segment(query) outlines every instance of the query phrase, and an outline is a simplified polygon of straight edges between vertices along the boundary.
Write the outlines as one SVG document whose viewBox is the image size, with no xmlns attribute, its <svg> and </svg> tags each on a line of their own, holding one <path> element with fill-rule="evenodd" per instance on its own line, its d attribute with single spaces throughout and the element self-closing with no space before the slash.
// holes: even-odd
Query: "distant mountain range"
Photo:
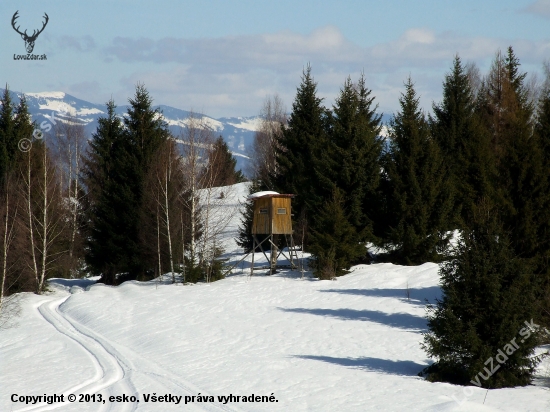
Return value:
<svg viewBox="0 0 550 412">
<path fill-rule="evenodd" d="M 69 117 L 78 119 L 84 125 L 87 135 L 91 136 L 98 126 L 98 118 L 106 116 L 106 104 L 95 104 L 77 98 L 63 92 L 42 92 L 40 93 L 25 93 L 31 116 L 33 120 L 40 124 L 44 121 L 50 121 L 53 115 L 56 121 L 66 121 Z M 249 117 L 215 118 L 199 113 L 193 113 L 195 117 L 200 118 L 215 134 L 223 137 L 237 161 L 237 168 L 247 172 L 249 161 L 248 153 L 253 141 L 254 135 L 260 124 L 260 116 Z M 154 106 L 160 109 L 172 133 L 176 136 L 180 135 L 181 130 L 190 116 L 191 112 L 164 105 Z M 121 105 L 116 108 L 116 112 L 122 117 L 127 111 L 129 105 Z M 13 101 L 18 103 L 20 93 L 10 92 Z M 382 120 L 385 124 L 389 119 L 389 115 L 384 115 Z M 4 89 L 0 88 L 0 93 L 4 93 Z"/>
<path fill-rule="evenodd" d="M 52 119 L 52 112 L 55 121 L 65 122 L 69 117 L 78 119 L 84 126 L 88 137 L 97 129 L 99 118 L 106 116 L 107 109 L 105 104 L 95 104 L 77 98 L 63 92 L 44 92 L 40 93 L 25 93 L 32 119 L 39 124 L 44 121 Z M 237 161 L 237 168 L 246 171 L 249 159 L 248 150 L 253 141 L 254 133 L 259 127 L 260 116 L 246 117 L 220 118 L 216 119 L 200 113 L 193 113 L 195 117 L 200 118 L 215 134 L 223 137 Z M 180 134 L 182 126 L 184 126 L 191 113 L 187 111 L 164 105 L 154 106 L 160 109 L 172 133 L 176 136 Z M 129 105 L 122 105 L 115 108 L 118 115 L 123 116 L 127 111 Z M 18 103 L 20 93 L 10 92 L 13 101 Z M 5 92 L 0 87 L 0 93 Z"/>
</svg>

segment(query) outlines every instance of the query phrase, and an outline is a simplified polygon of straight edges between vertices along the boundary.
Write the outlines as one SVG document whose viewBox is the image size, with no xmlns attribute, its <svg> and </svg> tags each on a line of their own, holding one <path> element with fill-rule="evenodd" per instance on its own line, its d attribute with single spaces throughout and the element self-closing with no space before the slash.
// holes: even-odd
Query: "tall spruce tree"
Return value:
<svg viewBox="0 0 550 412">
<path fill-rule="evenodd" d="M 128 202 L 126 213 L 129 221 L 134 223 L 131 232 L 135 237 L 136 247 L 129 250 L 128 260 L 130 276 L 140 278 L 152 276 L 157 265 L 157 259 L 156 254 L 148 253 L 146 227 L 154 227 L 155 215 L 146 207 L 144 193 L 146 182 L 146 177 L 156 154 L 163 144 L 170 136 L 167 123 L 163 119 L 161 111 L 152 107 L 153 100 L 150 96 L 144 85 L 137 85 L 134 97 L 129 100 L 130 105 L 124 120 L 125 127 L 123 132 L 125 145 L 126 155 L 121 166 L 125 174 L 124 179 L 124 191 L 121 193 Z"/>
<path fill-rule="evenodd" d="M 475 218 L 463 232 L 454 259 L 446 262 L 440 269 L 443 298 L 434 305 L 428 307 L 429 332 L 425 334 L 423 348 L 437 361 L 427 369 L 429 380 L 481 386 L 487 388 L 511 387 L 530 384 L 536 365 L 541 359 L 533 356 L 535 347 L 539 344 L 538 333 L 525 326 L 537 321 L 535 306 L 535 286 L 532 281 L 532 268 L 527 260 L 516 255 L 498 212 L 487 199 L 476 207 Z"/>
<path fill-rule="evenodd" d="M 360 77 L 358 84 L 354 85 L 349 77 L 341 90 L 327 123 L 328 146 L 321 152 L 319 160 L 323 167 L 319 171 L 319 180 L 323 188 L 319 193 L 323 195 L 325 201 L 315 209 L 311 219 L 312 235 L 310 241 L 310 247 L 315 256 L 316 273 L 322 278 L 330 277 L 327 272 L 337 276 L 344 274 L 349 267 L 368 254 L 364 242 L 374 240 L 373 229 L 373 222 L 376 216 L 380 173 L 380 158 L 382 143 L 379 137 L 381 116 L 375 114 L 374 97 L 370 96 L 371 91 L 366 88 L 364 76 Z"/>
<path fill-rule="evenodd" d="M 87 206 L 86 210 L 88 225 L 88 242 L 86 250 L 86 261 L 94 273 L 102 275 L 102 280 L 107 284 L 116 284 L 116 274 L 130 271 L 130 259 L 127 255 L 137 253 L 135 219 L 130 208 L 134 206 L 132 190 L 127 187 L 125 180 L 127 173 L 124 169 L 124 165 L 127 154 L 122 124 L 115 111 L 116 107 L 112 100 L 107 103 L 107 116 L 98 120 L 98 128 L 92 135 L 84 169 L 84 181 L 87 188 Z"/>
<path fill-rule="evenodd" d="M 437 145 L 431 137 L 428 123 L 419 107 L 419 101 L 410 77 L 405 85 L 405 90 L 400 99 L 401 111 L 396 114 L 390 123 L 389 132 L 390 145 L 383 158 L 386 211 L 388 217 L 385 238 L 386 244 L 392 248 L 394 257 L 397 261 L 407 264 L 416 264 L 439 259 L 439 251 L 446 247 L 447 239 L 444 231 L 449 225 L 448 221 L 452 205 L 452 192 L 448 177 L 448 171 Z"/>
<path fill-rule="evenodd" d="M 364 132 L 364 144 L 366 148 L 363 169 L 365 180 L 362 209 L 367 221 L 366 241 L 379 241 L 379 227 L 378 222 L 383 209 L 381 178 L 381 161 L 384 145 L 384 138 L 381 137 L 382 129 L 382 115 L 376 114 L 378 104 L 374 105 L 374 96 L 371 97 L 371 90 L 366 87 L 365 78 L 362 73 L 356 88 L 359 98 L 359 122 Z"/>
<path fill-rule="evenodd" d="M 293 202 L 293 211 L 298 220 L 307 221 L 306 225 L 310 223 L 309 215 L 320 208 L 325 198 L 324 194 L 330 193 L 330 189 L 320 185 L 320 170 L 326 166 L 319 162 L 322 152 L 328 150 L 328 141 L 326 133 L 327 110 L 321 105 L 322 99 L 317 96 L 317 86 L 311 74 L 311 68 L 309 64 L 302 74 L 302 81 L 297 92 L 287 127 L 283 129 L 280 143 L 276 148 L 276 162 L 278 166 L 277 173 L 274 180 L 276 190 L 283 193 L 292 193 L 297 195 Z"/>
<path fill-rule="evenodd" d="M 547 209 L 549 205 L 547 201 L 550 188 L 548 184 L 548 176 L 544 174 L 543 165 L 544 161 L 541 143 L 533 134 L 533 125 L 531 121 L 534 113 L 534 108 L 528 99 L 528 92 L 524 82 L 527 73 L 520 73 L 520 64 L 511 47 L 509 47 L 505 61 L 507 80 L 510 86 L 511 93 L 508 116 L 503 162 L 500 166 L 499 174 L 502 178 L 503 189 L 507 195 L 511 207 L 508 211 L 507 222 L 512 231 L 513 239 L 517 252 L 525 257 L 536 257 L 539 234 L 537 228 L 548 215 L 545 211 L 541 213 L 542 208 Z"/>
<path fill-rule="evenodd" d="M 516 253 L 524 258 L 537 259 L 543 251 L 541 247 L 541 237 L 546 238 L 540 228 L 547 227 L 548 212 L 548 198 L 550 190 L 548 176 L 544 171 L 545 157 L 543 142 L 533 131 L 534 108 L 528 97 L 528 90 L 524 83 L 526 73 L 521 73 L 519 61 L 510 46 L 505 57 L 498 52 L 487 80 L 487 91 L 485 113 L 493 114 L 486 125 L 487 129 L 493 132 L 495 152 L 497 156 L 499 201 L 502 206 L 502 217 L 506 227 L 510 232 L 512 245 Z"/>
<path fill-rule="evenodd" d="M 359 239 L 373 241 L 373 221 L 376 217 L 380 174 L 380 157 L 382 149 L 382 142 L 379 137 L 381 128 L 381 116 L 375 113 L 376 108 L 373 104 L 374 98 L 370 96 L 371 91 L 366 88 L 364 76 L 361 77 L 356 87 L 348 77 L 334 105 L 329 133 L 330 143 L 329 150 L 324 151 L 327 155 L 324 161 L 327 167 L 323 171 L 332 190 L 339 188 L 344 196 L 343 203 L 347 218 L 359 235 Z"/>
<path fill-rule="evenodd" d="M 492 196 L 493 189 L 496 172 L 490 149 L 490 140 L 487 133 L 482 128 L 476 114 L 476 104 L 469 76 L 458 55 L 454 59 L 452 71 L 446 75 L 443 85 L 443 99 L 441 103 L 433 105 L 434 116 L 429 118 L 433 137 L 440 149 L 445 162 L 449 169 L 451 184 L 460 195 L 454 197 L 455 202 L 453 208 L 454 215 L 447 228 L 451 230 L 460 225 L 459 218 L 464 222 L 471 219 L 474 205 L 483 197 Z"/>
</svg>

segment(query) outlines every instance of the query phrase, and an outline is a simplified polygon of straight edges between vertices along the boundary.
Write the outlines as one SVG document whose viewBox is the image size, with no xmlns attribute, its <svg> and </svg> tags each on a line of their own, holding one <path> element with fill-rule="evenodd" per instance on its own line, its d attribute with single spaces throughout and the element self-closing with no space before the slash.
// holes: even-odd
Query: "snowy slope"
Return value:
<svg viewBox="0 0 550 412">
<path fill-rule="evenodd" d="M 118 287 L 109 287 L 86 280 L 51 280 L 52 293 L 42 296 L 25 294 L 19 327 L 0 331 L 0 410 L 121 411 L 157 411 L 184 410 L 232 411 L 550 411 L 550 394 L 548 387 L 536 386 L 488 391 L 472 387 L 466 397 L 462 387 L 440 383 L 428 383 L 416 374 L 430 362 L 419 346 L 425 328 L 425 298 L 432 302 L 439 296 L 437 265 L 429 263 L 416 267 L 406 267 L 389 264 L 360 265 L 336 281 L 318 281 L 295 272 L 283 271 L 271 277 L 255 272 L 254 277 L 248 277 L 250 257 L 225 279 L 214 283 L 189 286 L 173 285 L 165 281 L 127 282 Z M 10 402 L 11 395 L 55 394 L 102 394 L 103 398 L 125 394 L 138 396 L 139 403 L 66 403 L 28 405 Z M 230 237 L 236 232 L 238 215 L 233 209 L 246 194 L 246 184 L 224 189 L 227 205 L 232 221 L 224 228 L 225 245 L 233 262 L 238 260 L 237 249 Z M 189 396 L 214 396 L 214 402 L 191 402 L 186 405 L 145 402 L 145 395 L 160 395 Z M 276 403 L 218 402 L 217 396 L 242 395 L 274 396 Z M 550 365 L 548 361 L 540 367 L 540 374 L 549 377 Z"/>
</svg>

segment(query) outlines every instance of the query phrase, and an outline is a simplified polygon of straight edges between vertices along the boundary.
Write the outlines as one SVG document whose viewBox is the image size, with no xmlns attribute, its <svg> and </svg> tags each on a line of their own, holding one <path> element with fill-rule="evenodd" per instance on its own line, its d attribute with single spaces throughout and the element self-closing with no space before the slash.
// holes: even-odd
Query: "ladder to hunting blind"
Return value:
<svg viewBox="0 0 550 412">
<path fill-rule="evenodd" d="M 290 257 L 291 265 L 296 266 L 300 261 L 298 255 L 299 248 L 295 246 L 289 248 L 290 250 L 289 255 L 290 253 Z"/>
</svg>

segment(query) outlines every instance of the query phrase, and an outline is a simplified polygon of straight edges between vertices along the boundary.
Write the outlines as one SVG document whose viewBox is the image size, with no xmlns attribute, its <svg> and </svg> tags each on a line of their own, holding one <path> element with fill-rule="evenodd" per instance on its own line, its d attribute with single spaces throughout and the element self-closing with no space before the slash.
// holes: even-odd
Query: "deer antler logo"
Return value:
<svg viewBox="0 0 550 412">
<path fill-rule="evenodd" d="M 25 46 L 28 54 L 33 52 L 35 42 L 39 34 L 43 31 L 47 24 L 49 20 L 48 14 L 44 13 L 45 22 L 44 20 L 43 27 L 39 30 L 34 30 L 31 36 L 27 35 L 27 30 L 24 32 L 19 31 L 19 26 L 15 28 L 16 20 L 18 17 L 18 11 L 12 16 L 12 26 L 17 33 L 21 35 L 21 36 L 25 42 Z"/>
</svg>

